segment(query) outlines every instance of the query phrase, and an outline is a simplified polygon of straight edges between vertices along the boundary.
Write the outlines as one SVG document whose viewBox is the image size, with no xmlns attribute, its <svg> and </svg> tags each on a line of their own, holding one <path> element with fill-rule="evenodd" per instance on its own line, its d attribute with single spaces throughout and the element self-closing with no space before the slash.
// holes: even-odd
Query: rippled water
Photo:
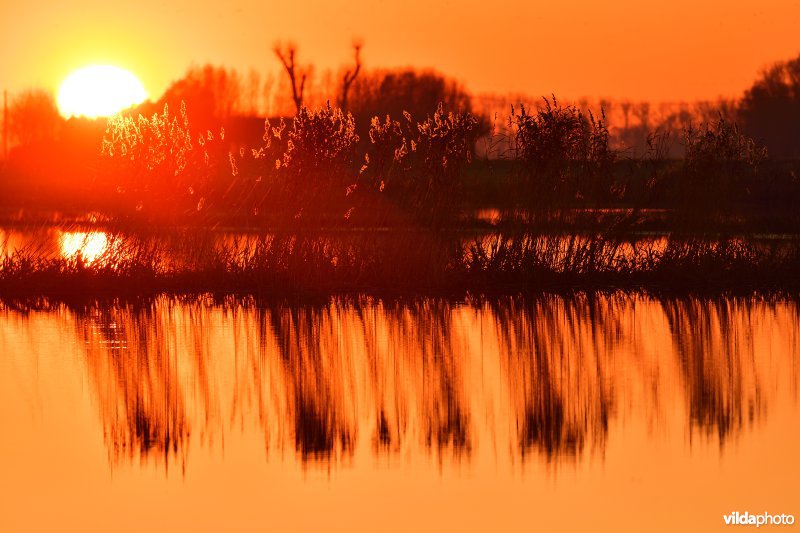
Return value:
<svg viewBox="0 0 800 533">
<path fill-rule="evenodd" d="M 162 298 L 145 303 L 79 307 L 43 303 L 35 307 L 0 306 L 0 531 L 59 530 L 79 527 L 86 531 L 177 530 L 181 531 L 386 530 L 390 531 L 599 530 L 707 531 L 725 528 L 721 515 L 736 511 L 800 514 L 800 411 L 797 404 L 800 379 L 800 303 L 795 300 L 663 298 L 617 293 L 605 296 L 505 298 L 459 302 L 437 299 L 394 301 L 357 297 L 311 303 Z"/>
</svg>

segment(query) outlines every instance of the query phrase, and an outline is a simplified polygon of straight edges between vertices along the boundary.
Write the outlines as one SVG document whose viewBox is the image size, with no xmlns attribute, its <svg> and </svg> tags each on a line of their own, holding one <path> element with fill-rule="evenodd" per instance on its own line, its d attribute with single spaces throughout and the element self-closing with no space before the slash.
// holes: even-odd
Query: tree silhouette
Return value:
<svg viewBox="0 0 800 533">
<path fill-rule="evenodd" d="M 470 95 L 455 81 L 433 71 L 406 70 L 377 70 L 365 72 L 353 83 L 350 95 L 350 109 L 359 121 L 368 124 L 373 116 L 385 117 L 387 114 L 393 117 L 400 117 L 405 111 L 420 120 L 436 111 L 440 103 L 449 111 L 469 112 L 473 109 Z"/>
<path fill-rule="evenodd" d="M 171 84 L 155 107 L 155 112 L 162 110 L 165 103 L 176 111 L 185 103 L 193 125 L 201 129 L 210 129 L 225 121 L 240 111 L 244 94 L 243 85 L 241 77 L 235 70 L 211 65 L 190 68 L 184 76 Z"/>
<path fill-rule="evenodd" d="M 9 137 L 19 144 L 25 146 L 55 138 L 61 119 L 53 96 L 50 92 L 39 89 L 33 89 L 22 93 L 12 100 L 8 110 L 9 132 Z"/>
<path fill-rule="evenodd" d="M 342 87 L 339 105 L 343 110 L 347 110 L 348 100 L 348 95 L 352 85 L 358 76 L 361 70 L 361 55 L 360 55 L 363 44 L 357 41 L 353 43 L 354 57 L 354 67 L 345 71 L 342 80 Z"/>
<path fill-rule="evenodd" d="M 745 132 L 750 136 L 764 143 L 767 147 L 771 157 L 786 158 L 800 158 L 800 56 L 793 59 L 775 64 L 764 71 L 761 76 L 746 92 L 740 106 L 739 117 Z"/>
<path fill-rule="evenodd" d="M 276 44 L 273 48 L 273 51 L 281 62 L 288 75 L 291 84 L 292 96 L 297 112 L 302 108 L 305 87 L 308 76 L 308 68 L 303 68 L 296 63 L 297 48 L 295 44 L 290 43 L 285 45 Z"/>
</svg>

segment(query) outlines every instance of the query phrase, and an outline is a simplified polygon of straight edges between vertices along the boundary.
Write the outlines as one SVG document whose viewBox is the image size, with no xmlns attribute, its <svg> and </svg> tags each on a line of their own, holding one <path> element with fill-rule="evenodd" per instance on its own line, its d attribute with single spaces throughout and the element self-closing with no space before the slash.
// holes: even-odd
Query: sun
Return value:
<svg viewBox="0 0 800 533">
<path fill-rule="evenodd" d="M 59 89 L 57 101 L 60 112 L 64 117 L 80 116 L 91 118 L 110 116 L 115 114 L 124 109 L 142 102 L 147 98 L 147 94 L 142 84 L 134 74 L 122 68 L 106 65 L 97 65 L 82 68 L 71 73 L 62 83 Z"/>
</svg>

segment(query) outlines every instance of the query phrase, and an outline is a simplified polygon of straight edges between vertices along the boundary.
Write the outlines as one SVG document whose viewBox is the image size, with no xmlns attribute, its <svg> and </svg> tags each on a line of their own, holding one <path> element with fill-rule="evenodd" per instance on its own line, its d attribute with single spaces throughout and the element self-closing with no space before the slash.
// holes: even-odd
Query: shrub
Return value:
<svg viewBox="0 0 800 533">
<path fill-rule="evenodd" d="M 690 125 L 684 132 L 685 153 L 683 181 L 683 186 L 679 192 L 683 195 L 685 203 L 690 205 L 699 204 L 710 206 L 742 202 L 751 194 L 760 165 L 764 162 L 767 156 L 767 149 L 740 132 L 738 126 L 722 119 L 697 129 Z"/>
<path fill-rule="evenodd" d="M 339 108 L 333 108 L 329 101 L 326 106 L 315 111 L 303 106 L 294 119 L 292 128 L 289 132 L 285 161 L 286 166 L 295 174 L 322 170 L 328 177 L 339 173 L 355 161 L 355 151 L 359 138 L 355 131 L 355 122 L 351 114 L 346 114 Z"/>
<path fill-rule="evenodd" d="M 133 201 L 140 211 L 147 202 L 166 203 L 175 201 L 175 195 L 184 188 L 183 173 L 193 148 L 185 105 L 181 105 L 180 116 L 171 116 L 167 104 L 161 113 L 156 113 L 150 118 L 140 115 L 136 118 L 121 114 L 110 117 L 102 143 L 102 154 L 113 163 L 108 173 L 115 182 L 116 191 L 125 198 Z"/>
<path fill-rule="evenodd" d="M 156 172 L 165 176 L 176 176 L 185 168 L 188 154 L 192 149 L 191 136 L 189 130 L 189 123 L 185 105 L 181 106 L 180 116 L 170 116 L 168 105 L 165 104 L 162 114 L 155 113 L 150 119 L 140 114 L 137 119 L 121 114 L 110 117 L 102 144 L 102 153 L 110 158 L 128 160 L 132 162 L 131 167 L 138 171 Z"/>
<path fill-rule="evenodd" d="M 552 101 L 544 99 L 545 105 L 532 114 L 522 105 L 518 111 L 512 107 L 509 119 L 514 137 L 514 151 L 516 159 L 521 163 L 522 176 L 527 185 L 534 204 L 550 205 L 553 201 L 589 197 L 597 199 L 609 192 L 611 173 L 616 154 L 609 146 L 609 133 L 604 112 L 597 118 L 590 111 L 587 115 L 574 106 L 561 106 L 553 95 Z"/>
<path fill-rule="evenodd" d="M 361 173 L 363 182 L 373 190 L 386 191 L 395 198 L 420 212 L 437 218 L 454 214 L 458 211 L 459 189 L 463 166 L 471 161 L 471 147 L 475 141 L 477 119 L 469 113 L 445 112 L 444 107 L 440 104 L 433 116 L 428 116 L 424 121 L 416 123 L 408 112 L 403 113 L 402 120 L 394 120 L 388 115 L 383 123 L 378 117 L 373 118 L 369 134 L 371 145 L 366 161 Z"/>
</svg>

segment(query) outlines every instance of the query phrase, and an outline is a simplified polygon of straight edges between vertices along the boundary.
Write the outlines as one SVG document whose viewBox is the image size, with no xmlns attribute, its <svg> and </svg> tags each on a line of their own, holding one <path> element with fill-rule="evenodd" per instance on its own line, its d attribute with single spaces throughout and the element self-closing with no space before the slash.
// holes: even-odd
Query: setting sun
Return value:
<svg viewBox="0 0 800 533">
<path fill-rule="evenodd" d="M 62 82 L 58 94 L 58 106 L 61 113 L 64 117 L 77 116 L 83 116 L 93 118 L 113 115 L 123 109 L 142 102 L 146 99 L 147 94 L 142 84 L 135 75 L 128 71 L 114 66 L 89 66 L 73 72 Z"/>
</svg>

